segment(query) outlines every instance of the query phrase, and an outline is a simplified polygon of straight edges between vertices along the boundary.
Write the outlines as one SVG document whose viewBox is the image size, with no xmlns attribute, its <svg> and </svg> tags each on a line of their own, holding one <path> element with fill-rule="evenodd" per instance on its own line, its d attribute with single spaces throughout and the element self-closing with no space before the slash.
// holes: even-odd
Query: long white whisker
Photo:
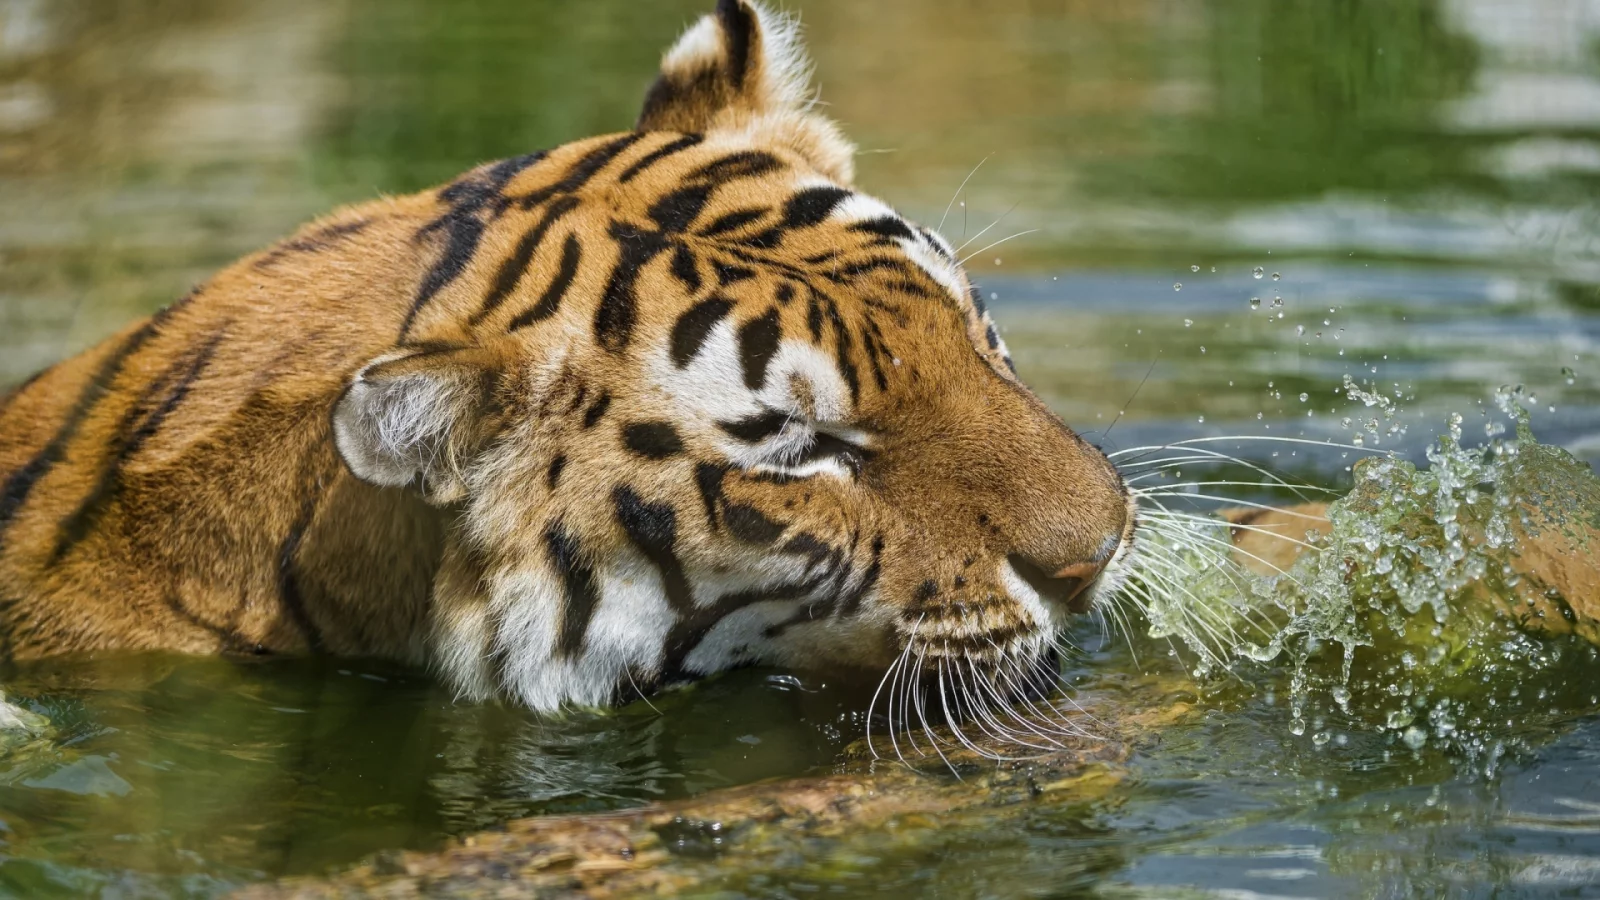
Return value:
<svg viewBox="0 0 1600 900">
<path fill-rule="evenodd" d="M 884 687 L 900 664 L 901 658 L 897 657 L 886 669 L 883 677 L 880 681 L 869 704 L 866 723 L 866 738 L 868 749 L 875 760 L 879 758 L 872 741 L 872 720 L 878 698 Z M 890 731 L 893 731 L 892 716 L 889 722 Z"/>
<path fill-rule="evenodd" d="M 960 264 L 964 265 L 973 258 L 987 251 L 1003 244 L 1013 239 L 1030 234 L 1035 233 L 1040 229 L 1031 229 L 1013 234 L 998 241 L 996 241 L 960 259 Z"/>
<path fill-rule="evenodd" d="M 1178 448 L 1192 448 L 1200 444 L 1228 441 L 1286 443 L 1353 450 L 1376 455 L 1387 455 L 1389 451 L 1359 445 L 1283 436 L 1247 435 L 1226 435 L 1194 438 L 1171 442 L 1167 444 L 1125 448 L 1105 455 L 1113 459 L 1132 453 Z"/>
<path fill-rule="evenodd" d="M 958 771 L 941 749 L 937 738 L 924 713 L 925 704 L 921 697 L 922 687 L 922 680 L 918 679 L 916 683 L 917 698 L 916 711 L 925 733 L 934 751 L 951 771 L 958 781 L 963 781 Z M 922 671 L 924 667 L 924 658 L 926 650 L 919 651 L 917 666 L 917 671 Z"/>
<path fill-rule="evenodd" d="M 992 153 L 980 160 L 963 180 L 952 197 L 934 230 L 942 233 L 942 227 L 955 203 L 970 180 L 988 159 L 992 157 Z"/>
<path fill-rule="evenodd" d="M 1001 222 L 1015 210 L 1020 204 L 1020 200 L 1011 206 L 1008 210 L 995 220 L 988 226 L 981 230 L 955 249 L 957 255 L 968 246 Z"/>
<path fill-rule="evenodd" d="M 1165 491 L 1152 489 L 1147 491 L 1140 491 L 1135 493 L 1141 500 L 1145 498 L 1164 498 L 1202 500 L 1216 503 L 1267 509 L 1289 515 L 1321 521 L 1325 518 L 1321 516 L 1302 513 L 1286 508 L 1225 496 L 1196 491 Z"/>
</svg>

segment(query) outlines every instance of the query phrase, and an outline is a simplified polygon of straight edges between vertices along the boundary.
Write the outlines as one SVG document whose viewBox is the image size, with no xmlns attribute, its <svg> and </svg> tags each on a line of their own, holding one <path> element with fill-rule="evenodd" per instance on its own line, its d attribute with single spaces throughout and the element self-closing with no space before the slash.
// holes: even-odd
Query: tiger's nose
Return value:
<svg viewBox="0 0 1600 900">
<path fill-rule="evenodd" d="M 1116 535 L 1106 541 L 1092 559 L 1079 560 L 1065 565 L 1048 565 L 1015 552 L 1005 557 L 1019 576 L 1047 602 L 1062 605 L 1072 612 L 1088 612 L 1088 589 L 1106 568 L 1122 542 L 1122 536 Z"/>
</svg>

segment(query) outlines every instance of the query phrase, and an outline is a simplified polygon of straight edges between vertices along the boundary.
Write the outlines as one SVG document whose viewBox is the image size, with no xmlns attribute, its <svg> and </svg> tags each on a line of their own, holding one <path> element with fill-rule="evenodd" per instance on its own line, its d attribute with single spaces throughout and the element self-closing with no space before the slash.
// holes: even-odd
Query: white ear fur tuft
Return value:
<svg viewBox="0 0 1600 900">
<path fill-rule="evenodd" d="M 402 354 L 380 357 L 358 372 L 333 410 L 332 423 L 336 448 L 354 475 L 368 483 L 389 487 L 418 486 L 429 501 L 444 504 L 461 498 L 466 487 L 460 471 L 461 434 L 472 430 L 464 419 L 477 413 L 481 397 L 480 380 L 467 368 L 449 364 L 421 366 L 414 364 L 419 357 Z"/>
</svg>

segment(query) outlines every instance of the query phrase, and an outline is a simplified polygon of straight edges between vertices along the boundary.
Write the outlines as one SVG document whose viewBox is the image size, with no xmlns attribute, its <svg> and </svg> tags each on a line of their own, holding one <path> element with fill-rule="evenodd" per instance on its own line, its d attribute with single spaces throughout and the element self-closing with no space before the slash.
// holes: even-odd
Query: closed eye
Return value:
<svg viewBox="0 0 1600 900">
<path fill-rule="evenodd" d="M 874 455 L 872 451 L 861 445 L 827 432 L 818 431 L 814 434 L 812 441 L 796 464 L 801 466 L 818 461 L 832 459 L 845 468 L 853 479 L 859 477 L 862 470 Z"/>
<path fill-rule="evenodd" d="M 844 428 L 822 430 L 801 418 L 781 411 L 771 410 L 737 420 L 716 423 L 720 430 L 740 442 L 729 449 L 733 460 L 754 470 L 795 478 L 828 474 L 856 478 L 874 454 L 866 445 L 866 435 Z"/>
</svg>

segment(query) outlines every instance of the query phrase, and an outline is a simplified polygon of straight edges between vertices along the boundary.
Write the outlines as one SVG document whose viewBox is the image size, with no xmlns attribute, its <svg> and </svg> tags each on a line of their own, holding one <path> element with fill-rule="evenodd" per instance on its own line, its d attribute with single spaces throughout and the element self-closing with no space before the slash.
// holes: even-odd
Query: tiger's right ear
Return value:
<svg viewBox="0 0 1600 900">
<path fill-rule="evenodd" d="M 467 493 L 461 465 L 483 444 L 496 371 L 487 354 L 475 347 L 426 349 L 378 357 L 358 371 L 333 409 L 332 423 L 335 446 L 347 466 L 360 480 L 380 486 L 416 488 L 430 503 L 443 504 L 461 499 Z"/>
<path fill-rule="evenodd" d="M 660 75 L 647 94 L 636 130 L 694 133 L 735 132 L 797 152 L 822 174 L 845 186 L 853 179 L 854 146 L 843 136 L 834 122 L 813 111 L 814 99 L 810 85 L 810 65 L 799 39 L 799 25 L 792 19 L 770 11 L 752 0 L 718 0 L 716 11 L 691 27 L 663 57 Z"/>
</svg>

